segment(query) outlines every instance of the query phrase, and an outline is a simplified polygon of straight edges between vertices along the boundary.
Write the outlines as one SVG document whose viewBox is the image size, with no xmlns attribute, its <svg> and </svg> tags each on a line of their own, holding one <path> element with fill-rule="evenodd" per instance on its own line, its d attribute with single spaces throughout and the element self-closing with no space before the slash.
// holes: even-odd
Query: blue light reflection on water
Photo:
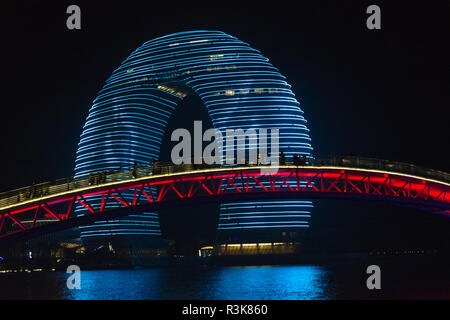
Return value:
<svg viewBox="0 0 450 320">
<path fill-rule="evenodd" d="M 64 290 L 64 298 L 69 299 L 179 299 L 251 299 L 334 299 L 330 285 L 327 279 L 327 272 L 323 267 L 315 266 L 257 266 L 253 267 L 184 268 L 166 268 L 131 270 L 82 271 L 82 290 Z"/>
<path fill-rule="evenodd" d="M 366 286 L 367 275 L 366 271 L 367 265 L 346 263 L 335 265 L 314 266 L 310 265 L 234 267 L 181 266 L 175 267 L 128 270 L 117 270 L 81 271 L 81 290 L 69 290 L 66 286 L 66 281 L 69 275 L 64 272 L 0 273 L 0 299 L 88 299 L 109 300 L 118 299 L 122 300 L 163 299 L 181 300 L 188 299 L 244 300 L 339 299 L 450 299 L 450 277 L 448 271 L 449 265 L 426 260 L 418 263 L 408 260 L 389 263 L 380 261 L 379 265 L 382 270 L 382 290 L 368 290 Z"/>
</svg>

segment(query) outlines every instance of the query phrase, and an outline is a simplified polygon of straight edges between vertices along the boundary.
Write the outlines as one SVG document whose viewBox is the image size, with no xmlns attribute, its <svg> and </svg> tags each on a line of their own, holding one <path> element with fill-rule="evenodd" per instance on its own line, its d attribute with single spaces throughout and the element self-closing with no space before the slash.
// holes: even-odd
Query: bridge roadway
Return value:
<svg viewBox="0 0 450 320">
<path fill-rule="evenodd" d="M 0 194 L 0 246 L 7 246 L 17 241 L 24 240 L 48 233 L 93 223 L 102 220 L 112 219 L 147 210 L 155 210 L 166 207 L 232 200 L 246 200 L 264 197 L 283 198 L 299 198 L 314 199 L 318 198 L 381 201 L 412 207 L 435 213 L 450 215 L 450 174 L 383 160 L 347 157 L 322 160 L 309 160 L 301 165 L 287 164 L 276 167 L 261 166 L 207 167 L 199 165 L 161 166 L 158 162 L 152 167 L 145 167 L 132 171 L 93 174 L 88 177 L 63 179 L 55 182 L 30 186 Z M 73 212 L 76 204 L 85 208 L 85 213 L 76 215 Z M 90 204 L 91 197 L 101 197 L 101 203 L 95 207 Z"/>
</svg>

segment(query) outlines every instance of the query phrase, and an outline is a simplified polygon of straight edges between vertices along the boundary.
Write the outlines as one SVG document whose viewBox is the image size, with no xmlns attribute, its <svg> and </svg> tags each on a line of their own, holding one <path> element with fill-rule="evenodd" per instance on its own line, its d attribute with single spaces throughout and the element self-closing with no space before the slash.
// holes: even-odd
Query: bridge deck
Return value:
<svg viewBox="0 0 450 320">
<path fill-rule="evenodd" d="M 18 189 L 13 190 L 0 193 L 0 212 L 19 205 L 40 199 L 44 199 L 71 191 L 83 190 L 90 188 L 94 185 L 105 184 L 121 184 L 125 180 L 135 179 L 132 170 L 126 171 L 114 172 L 106 173 L 104 177 L 102 172 L 96 173 L 89 176 L 64 178 L 55 181 L 36 184 Z M 328 159 L 308 159 L 308 165 L 304 166 L 294 166 L 298 168 L 306 167 L 309 168 L 319 167 L 324 169 L 329 168 L 356 169 L 369 170 L 372 172 L 394 173 L 434 182 L 446 184 L 450 184 L 450 174 L 445 172 L 429 169 L 422 168 L 414 165 L 384 160 L 358 157 L 336 157 Z M 147 178 L 151 176 L 166 175 L 185 173 L 196 171 L 198 172 L 203 171 L 220 170 L 224 167 L 217 166 L 191 165 L 172 165 L 164 164 L 164 165 L 141 167 L 137 169 L 136 175 L 141 178 Z M 285 167 L 293 167 L 295 164 L 287 162 Z M 246 165 L 245 169 L 259 167 Z M 238 170 L 242 169 L 242 166 L 235 169 Z"/>
<path fill-rule="evenodd" d="M 8 238 L 18 233 L 31 234 L 34 229 L 45 230 L 44 226 L 50 224 L 58 228 L 68 228 L 89 223 L 101 219 L 112 218 L 148 209 L 156 209 L 164 205 L 175 205 L 206 201 L 219 201 L 268 197 L 279 198 L 288 197 L 312 199 L 317 198 L 345 198 L 388 201 L 441 213 L 450 214 L 450 184 L 446 173 L 422 169 L 428 177 L 398 171 L 399 167 L 392 164 L 379 169 L 369 168 L 360 168 L 366 163 L 359 161 L 359 167 L 353 162 L 340 159 L 330 166 L 330 161 L 316 160 L 305 165 L 286 164 L 277 167 L 261 166 L 226 167 L 210 167 L 186 165 L 176 166 L 162 166 L 156 163 L 154 168 L 142 168 L 133 172 L 98 173 L 90 176 L 57 181 L 56 183 L 41 184 L 4 193 L 0 201 L 0 239 Z M 72 213 L 75 205 L 84 206 L 85 212 L 77 217 Z M 101 197 L 101 204 L 95 208 L 89 201 L 94 197 Z M 397 169 L 397 171 L 387 170 L 386 167 Z"/>
</svg>

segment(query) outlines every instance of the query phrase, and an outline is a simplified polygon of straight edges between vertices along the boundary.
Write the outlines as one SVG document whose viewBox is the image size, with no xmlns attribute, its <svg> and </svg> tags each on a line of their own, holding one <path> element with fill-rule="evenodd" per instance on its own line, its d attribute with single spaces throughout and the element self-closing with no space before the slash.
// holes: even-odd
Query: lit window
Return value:
<svg viewBox="0 0 450 320">
<path fill-rule="evenodd" d="M 240 92 L 242 94 L 248 94 L 249 92 L 249 90 L 247 89 L 241 89 Z"/>
<path fill-rule="evenodd" d="M 222 68 L 218 67 L 209 67 L 208 66 L 207 71 L 212 71 L 219 70 Z"/>
<path fill-rule="evenodd" d="M 176 95 L 182 98 L 186 97 L 187 95 L 186 93 L 177 91 L 174 89 L 166 86 L 160 85 L 158 85 L 157 88 L 161 90 L 163 90 Z"/>
<path fill-rule="evenodd" d="M 209 40 L 205 39 L 201 39 L 203 40 L 193 40 L 188 43 L 195 43 L 206 42 Z"/>
<path fill-rule="evenodd" d="M 219 54 L 217 55 L 210 55 L 210 61 L 213 61 L 218 59 L 224 56 L 223 54 Z"/>
<path fill-rule="evenodd" d="M 260 93 L 264 92 L 264 89 L 254 89 L 255 94 L 256 93 Z"/>
<path fill-rule="evenodd" d="M 225 95 L 230 96 L 232 96 L 236 93 L 232 90 L 226 90 L 225 93 Z"/>
</svg>

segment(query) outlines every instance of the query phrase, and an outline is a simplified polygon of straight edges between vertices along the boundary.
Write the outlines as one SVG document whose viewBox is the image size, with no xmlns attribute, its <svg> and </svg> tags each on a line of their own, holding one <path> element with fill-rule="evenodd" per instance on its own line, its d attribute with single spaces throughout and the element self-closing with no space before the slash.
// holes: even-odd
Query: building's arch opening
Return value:
<svg viewBox="0 0 450 320">
<path fill-rule="evenodd" d="M 168 247 L 172 254 L 186 256 L 196 254 L 198 248 L 207 245 L 212 244 L 215 240 L 217 229 L 217 224 L 219 211 L 218 204 L 205 204 L 197 206 L 189 206 L 182 208 L 160 209 L 159 213 L 162 235 L 164 239 L 168 240 Z M 160 155 L 160 160 L 166 162 L 171 162 L 170 156 L 172 148 L 177 142 L 171 141 L 171 135 L 173 131 L 178 128 L 182 128 L 186 129 L 191 133 L 191 137 L 194 137 L 193 127 L 194 121 L 202 121 L 203 130 L 214 128 L 203 102 L 197 94 L 190 92 L 178 105 L 173 112 L 169 121 L 161 144 Z"/>
</svg>

